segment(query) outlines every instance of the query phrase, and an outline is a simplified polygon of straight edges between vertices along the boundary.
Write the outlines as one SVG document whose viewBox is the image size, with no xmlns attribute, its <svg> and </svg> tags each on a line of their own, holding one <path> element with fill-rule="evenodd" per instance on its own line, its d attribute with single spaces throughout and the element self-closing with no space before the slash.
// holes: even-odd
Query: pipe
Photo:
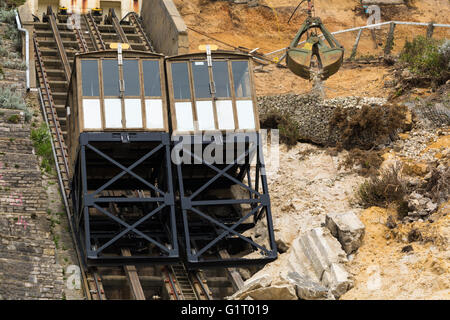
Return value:
<svg viewBox="0 0 450 320">
<path fill-rule="evenodd" d="M 15 10 L 17 27 L 19 31 L 25 33 L 26 57 L 26 85 L 27 91 L 30 91 L 30 71 L 29 66 L 30 68 L 29 57 L 29 34 L 28 30 L 24 29 L 22 26 L 20 18 L 17 10 Z"/>
</svg>

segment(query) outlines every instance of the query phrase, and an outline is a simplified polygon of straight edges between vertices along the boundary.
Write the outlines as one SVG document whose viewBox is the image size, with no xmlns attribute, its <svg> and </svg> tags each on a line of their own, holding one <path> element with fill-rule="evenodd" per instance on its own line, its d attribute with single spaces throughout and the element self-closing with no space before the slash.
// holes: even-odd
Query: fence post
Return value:
<svg viewBox="0 0 450 320">
<path fill-rule="evenodd" d="M 388 34 L 384 51 L 385 56 L 390 54 L 392 49 L 393 49 L 394 43 L 394 42 L 395 23 L 391 22 L 390 24 L 390 28 Z"/>
<path fill-rule="evenodd" d="M 355 57 L 357 52 L 357 48 L 363 31 L 365 29 L 359 29 L 358 34 L 355 41 L 354 45 L 352 49 L 351 56 L 350 55 L 349 60 L 353 60 Z"/>
<path fill-rule="evenodd" d="M 432 38 L 434 31 L 434 23 L 432 22 L 431 21 L 428 25 L 426 37 L 430 39 L 431 38 Z"/>
</svg>

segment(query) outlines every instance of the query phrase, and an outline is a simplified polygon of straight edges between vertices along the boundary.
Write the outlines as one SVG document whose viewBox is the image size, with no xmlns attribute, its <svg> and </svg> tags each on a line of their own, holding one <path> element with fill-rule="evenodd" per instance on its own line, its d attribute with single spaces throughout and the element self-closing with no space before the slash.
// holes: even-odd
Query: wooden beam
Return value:
<svg viewBox="0 0 450 320">
<path fill-rule="evenodd" d="M 237 291 L 239 291 L 244 286 L 244 282 L 240 274 L 236 268 L 227 268 L 227 272 L 230 280 L 232 282 L 233 288 Z M 218 253 L 222 259 L 230 259 L 230 256 L 226 250 L 222 250 Z"/>
<path fill-rule="evenodd" d="M 136 301 L 137 300 L 146 300 L 137 272 L 136 267 L 134 266 L 125 266 L 124 268 L 128 281 L 130 285 L 131 291 Z M 125 256 L 131 256 L 130 250 L 125 248 L 126 249 L 121 249 L 122 255 Z"/>
</svg>

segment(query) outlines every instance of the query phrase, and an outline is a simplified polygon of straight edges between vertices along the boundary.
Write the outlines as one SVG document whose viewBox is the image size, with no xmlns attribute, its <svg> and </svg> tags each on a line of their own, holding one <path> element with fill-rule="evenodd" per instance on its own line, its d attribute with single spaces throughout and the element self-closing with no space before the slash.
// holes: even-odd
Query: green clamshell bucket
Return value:
<svg viewBox="0 0 450 320">
<path fill-rule="evenodd" d="M 288 68 L 295 74 L 305 79 L 310 79 L 311 74 L 313 57 L 316 57 L 321 78 L 325 80 L 337 72 L 343 63 L 344 49 L 324 26 L 319 18 L 315 17 L 309 17 L 295 37 L 288 50 L 286 59 Z M 316 35 L 308 37 L 303 47 L 298 47 L 300 40 L 305 33 L 314 28 L 320 29 L 327 43 L 326 43 Z"/>
</svg>

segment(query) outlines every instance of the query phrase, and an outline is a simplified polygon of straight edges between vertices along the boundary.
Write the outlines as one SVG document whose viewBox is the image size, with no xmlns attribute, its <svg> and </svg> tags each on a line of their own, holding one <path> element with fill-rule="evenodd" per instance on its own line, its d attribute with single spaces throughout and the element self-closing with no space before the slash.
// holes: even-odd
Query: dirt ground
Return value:
<svg viewBox="0 0 450 320">
<path fill-rule="evenodd" d="M 211 39 L 192 30 L 194 29 L 235 47 L 244 47 L 250 49 L 258 48 L 260 53 L 268 53 L 288 46 L 306 17 L 303 5 L 288 25 L 287 23 L 299 0 L 265 0 L 263 6 L 249 7 L 245 4 L 239 5 L 221 1 L 199 0 L 174 0 L 189 29 L 190 50 L 196 52 L 200 44 L 217 44 L 220 49 L 233 50 L 233 48 Z M 353 95 L 366 95 L 383 97 L 389 94 L 383 85 L 389 69 L 383 66 L 345 64 L 342 70 L 325 82 L 325 93 L 328 98 Z M 325 25 L 331 32 L 366 25 L 367 17 L 359 12 L 361 8 L 358 0 L 315 0 L 316 15 L 321 17 Z M 399 21 L 434 22 L 450 24 L 450 16 L 448 8 L 448 0 L 431 0 L 419 1 L 412 1 L 412 7 L 402 6 L 381 7 L 382 21 Z M 281 69 L 271 65 L 264 68 L 264 72 L 256 74 L 257 95 L 267 95 L 289 93 L 305 93 L 311 89 L 311 83 L 294 75 L 287 69 Z M 363 32 L 358 49 L 358 57 L 376 57 L 382 54 L 389 26 L 387 26 L 376 31 L 378 47 L 374 50 L 374 44 L 369 31 Z M 406 39 L 411 39 L 413 35 L 426 34 L 426 27 L 396 26 L 394 53 L 399 53 Z M 350 55 L 357 31 L 335 36 L 346 49 L 346 58 Z M 434 38 L 450 38 L 450 29 L 435 28 Z M 271 56 L 271 58 L 279 58 L 280 54 Z"/>
<path fill-rule="evenodd" d="M 350 272 L 355 276 L 355 287 L 340 298 L 350 300 L 359 299 L 450 299 L 450 279 L 449 275 L 450 263 L 450 252 L 447 247 L 450 239 L 450 202 L 442 205 L 439 211 L 433 215 L 437 221 L 433 223 L 427 222 L 416 222 L 403 226 L 394 233 L 385 225 L 389 215 L 393 215 L 397 213 L 381 208 L 373 207 L 366 210 L 359 215 L 366 228 L 366 234 L 363 245 L 359 249 L 354 259 L 350 264 Z M 407 236 L 412 229 L 418 230 L 427 241 L 409 243 Z M 408 245 L 412 245 L 412 251 L 408 252 L 404 249 Z"/>
</svg>

